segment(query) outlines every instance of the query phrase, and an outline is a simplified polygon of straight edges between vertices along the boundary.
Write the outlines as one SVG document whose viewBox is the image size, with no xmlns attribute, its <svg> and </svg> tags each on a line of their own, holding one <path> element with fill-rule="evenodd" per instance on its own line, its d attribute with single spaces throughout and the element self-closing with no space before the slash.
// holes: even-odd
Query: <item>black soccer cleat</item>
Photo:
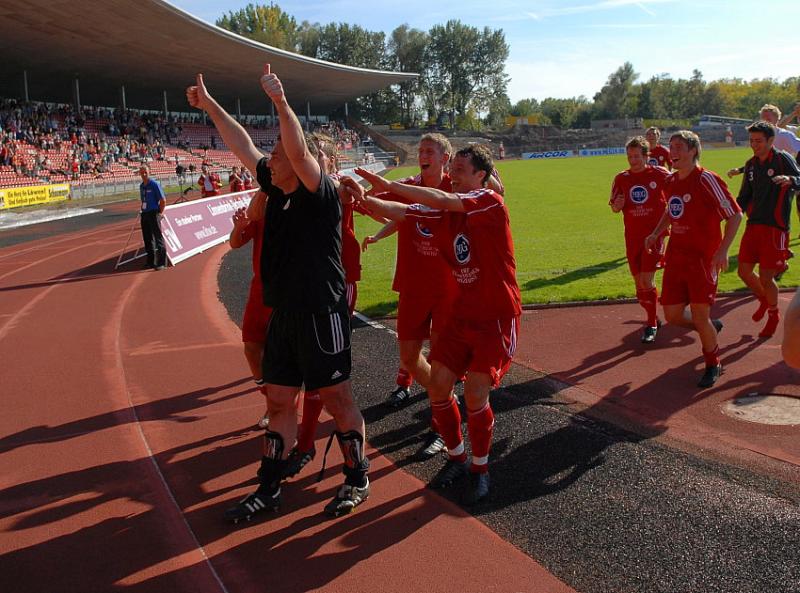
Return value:
<svg viewBox="0 0 800 593">
<path fill-rule="evenodd" d="M 714 366 L 708 366 L 706 367 L 703 375 L 697 385 L 699 387 L 704 389 L 713 386 L 719 378 L 723 372 L 722 363 Z"/>
<path fill-rule="evenodd" d="M 370 493 L 369 480 L 365 477 L 365 485 L 360 487 L 347 484 L 346 483 L 341 486 L 332 500 L 325 507 L 325 512 L 328 516 L 335 517 L 339 517 L 354 512 L 356 508 L 368 498 Z"/>
<path fill-rule="evenodd" d="M 469 473 L 469 461 L 462 462 L 449 459 L 436 476 L 432 479 L 429 485 L 434 489 L 443 489 L 448 488 L 459 481 Z"/>
<path fill-rule="evenodd" d="M 296 475 L 309 463 L 314 459 L 316 452 L 315 448 L 313 446 L 309 451 L 301 452 L 295 447 L 291 450 L 285 464 L 282 474 L 283 478 L 288 478 Z"/>
<path fill-rule="evenodd" d="M 277 511 L 280 505 L 280 487 L 272 493 L 257 491 L 247 496 L 233 506 L 226 510 L 224 514 L 225 520 L 231 523 L 236 524 L 242 521 L 250 521 L 254 515 Z"/>
<path fill-rule="evenodd" d="M 421 460 L 427 460 L 446 450 L 446 446 L 444 440 L 438 433 L 432 431 L 428 433 L 424 447 L 417 453 L 416 457 Z"/>
<path fill-rule="evenodd" d="M 388 407 L 394 408 L 398 408 L 407 403 L 412 397 L 410 388 L 399 386 L 390 393 L 385 403 Z"/>
<path fill-rule="evenodd" d="M 489 495 L 490 487 L 490 478 L 488 472 L 478 473 L 469 472 L 469 481 L 462 494 L 461 499 L 462 504 L 466 506 L 474 505 L 487 499 Z"/>
<path fill-rule="evenodd" d="M 649 344 L 654 342 L 657 334 L 658 328 L 654 327 L 646 326 L 641 336 L 641 342 Z"/>
</svg>

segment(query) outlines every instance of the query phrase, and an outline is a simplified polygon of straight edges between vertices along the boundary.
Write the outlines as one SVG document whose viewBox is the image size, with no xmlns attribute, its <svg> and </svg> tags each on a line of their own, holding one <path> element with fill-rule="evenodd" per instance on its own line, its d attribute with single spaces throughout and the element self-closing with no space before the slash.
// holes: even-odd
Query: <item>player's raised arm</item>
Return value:
<svg viewBox="0 0 800 593">
<path fill-rule="evenodd" d="M 264 155 L 256 148 L 249 136 L 242 126 L 222 108 L 210 94 L 204 85 L 203 76 L 200 72 L 196 78 L 196 84 L 186 89 L 187 100 L 191 106 L 205 111 L 211 119 L 226 145 L 249 170 L 255 171 L 257 163 Z"/>
<path fill-rule="evenodd" d="M 389 181 L 375 174 L 360 168 L 356 168 L 355 172 L 366 180 L 378 192 L 390 192 L 413 203 L 418 203 L 435 209 L 464 212 L 465 208 L 461 200 L 457 195 L 433 188 L 415 186 Z M 372 210 L 372 204 L 370 200 L 366 206 Z M 399 220 L 391 216 L 385 216 L 391 220 Z"/>
<path fill-rule="evenodd" d="M 322 171 L 318 161 L 310 151 L 307 145 L 303 129 L 296 115 L 288 104 L 281 82 L 275 74 L 271 73 L 269 64 L 266 64 L 261 79 L 262 89 L 273 102 L 279 117 L 280 137 L 287 157 L 301 183 L 311 192 L 316 192 L 320 187 Z"/>
</svg>

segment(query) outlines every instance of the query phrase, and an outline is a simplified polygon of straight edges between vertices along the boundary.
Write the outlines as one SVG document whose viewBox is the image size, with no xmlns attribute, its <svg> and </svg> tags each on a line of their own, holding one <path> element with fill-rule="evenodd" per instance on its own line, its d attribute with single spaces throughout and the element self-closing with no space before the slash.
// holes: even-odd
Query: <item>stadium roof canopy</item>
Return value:
<svg viewBox="0 0 800 593">
<path fill-rule="evenodd" d="M 265 62 L 282 80 L 288 97 L 297 111 L 305 114 L 306 101 L 310 102 L 313 113 L 334 108 L 365 94 L 414 78 L 416 74 L 368 70 L 321 61 L 260 44 L 207 23 L 161 0 L 3 0 L 0 5 L 0 96 L 23 97 L 23 71 L 27 73 L 30 100 L 69 102 L 73 100 L 73 80 L 78 77 L 81 104 L 115 106 L 120 104 L 120 89 L 124 84 L 127 107 L 146 109 L 162 109 L 165 90 L 170 111 L 190 111 L 183 92 L 194 80 L 196 72 L 203 72 L 206 86 L 227 110 L 235 112 L 237 97 L 241 102 L 242 113 L 269 113 L 269 102 L 257 83 Z"/>
</svg>

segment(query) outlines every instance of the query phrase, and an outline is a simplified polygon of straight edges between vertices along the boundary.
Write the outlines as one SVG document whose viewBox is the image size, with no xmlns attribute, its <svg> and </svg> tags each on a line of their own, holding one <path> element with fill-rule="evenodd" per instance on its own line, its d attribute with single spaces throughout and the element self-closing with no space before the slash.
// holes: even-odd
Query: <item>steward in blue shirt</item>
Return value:
<svg viewBox="0 0 800 593">
<path fill-rule="evenodd" d="M 159 224 L 159 217 L 166 205 L 165 195 L 160 184 L 149 176 L 149 166 L 142 164 L 139 171 L 142 181 L 140 185 L 141 211 L 141 228 L 147 256 L 146 268 L 152 268 L 156 270 L 162 270 L 166 265 L 166 252 L 162 233 Z"/>
</svg>

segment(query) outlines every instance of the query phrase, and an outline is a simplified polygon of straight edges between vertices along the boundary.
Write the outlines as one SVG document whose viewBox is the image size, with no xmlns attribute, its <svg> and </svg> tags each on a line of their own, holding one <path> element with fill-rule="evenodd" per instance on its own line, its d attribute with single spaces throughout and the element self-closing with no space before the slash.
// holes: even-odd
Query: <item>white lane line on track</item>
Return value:
<svg viewBox="0 0 800 593">
<path fill-rule="evenodd" d="M 121 223 L 112 223 L 94 231 L 68 233 L 65 237 L 48 241 L 45 239 L 37 239 L 32 242 L 37 244 L 25 248 L 15 249 L 16 245 L 1 249 L 8 249 L 9 253 L 0 254 L 0 260 L 16 257 L 23 254 L 51 248 L 55 245 L 72 240 L 84 238 L 104 232 L 121 230 L 127 226 L 128 230 L 130 225 Z"/>
<path fill-rule="evenodd" d="M 145 434 L 128 386 L 120 342 L 122 321 L 125 309 L 130 298 L 146 276 L 140 276 L 125 290 L 118 308 L 119 313 L 116 317 L 116 329 L 114 337 L 114 353 L 117 365 L 125 391 L 129 408 L 134 420 L 134 424 L 154 470 L 160 481 L 166 495 L 173 505 L 194 544 L 223 593 L 229 593 L 226 587 L 188 521 L 185 515 L 159 466 Z"/>
<path fill-rule="evenodd" d="M 367 325 L 376 329 L 384 330 L 394 336 L 398 336 L 396 331 L 373 320 L 359 312 L 354 310 L 354 316 Z"/>
</svg>

